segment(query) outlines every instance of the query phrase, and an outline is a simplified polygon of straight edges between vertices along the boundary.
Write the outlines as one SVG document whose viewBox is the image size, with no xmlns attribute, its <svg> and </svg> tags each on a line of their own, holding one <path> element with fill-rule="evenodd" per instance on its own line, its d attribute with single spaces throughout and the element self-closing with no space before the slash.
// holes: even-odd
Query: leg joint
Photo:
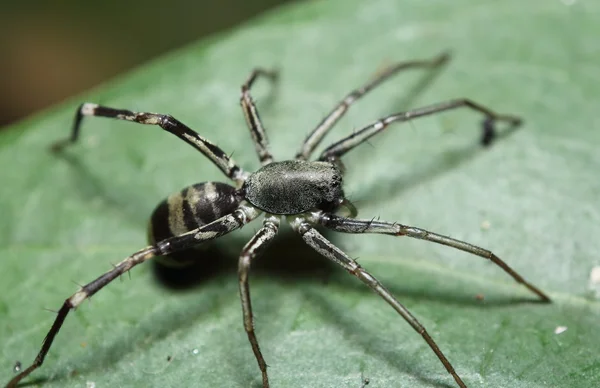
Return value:
<svg viewBox="0 0 600 388">
<path fill-rule="evenodd" d="M 170 132 L 176 127 L 177 127 L 177 121 L 173 116 L 169 114 L 164 114 L 166 115 L 160 115 L 159 118 L 159 125 L 164 129 Z"/>
</svg>

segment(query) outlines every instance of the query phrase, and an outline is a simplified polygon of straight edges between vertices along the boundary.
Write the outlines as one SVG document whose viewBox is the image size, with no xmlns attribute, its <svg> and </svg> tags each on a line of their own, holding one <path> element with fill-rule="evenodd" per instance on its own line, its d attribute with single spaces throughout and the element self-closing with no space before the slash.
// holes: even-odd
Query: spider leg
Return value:
<svg viewBox="0 0 600 388">
<path fill-rule="evenodd" d="M 53 149 L 58 152 L 68 145 L 76 142 L 79 138 L 81 122 L 84 116 L 95 116 L 111 118 L 135 122 L 140 124 L 157 125 L 188 143 L 203 154 L 210 160 L 229 178 L 241 184 L 245 178 L 245 174 L 241 168 L 220 148 L 191 129 L 181 122 L 170 115 L 144 112 L 138 112 L 122 109 L 117 109 L 99 105 L 92 103 L 83 103 L 76 112 L 71 134 L 69 138 L 65 139 L 54 144 Z"/>
<path fill-rule="evenodd" d="M 331 128 L 342 118 L 351 105 L 370 91 L 394 75 L 403 70 L 421 68 L 435 68 L 442 65 L 448 61 L 450 57 L 449 53 L 443 53 L 429 60 L 418 60 L 395 63 L 378 72 L 373 79 L 359 88 L 352 91 L 320 122 L 306 138 L 301 149 L 296 155 L 297 159 L 308 160 L 311 154 Z"/>
<path fill-rule="evenodd" d="M 522 284 L 538 296 L 544 302 L 550 302 L 550 298 L 538 288 L 526 280 L 491 251 L 482 248 L 462 241 L 414 227 L 393 223 L 371 220 L 360 220 L 343 217 L 331 214 L 321 214 L 318 218 L 318 222 L 325 227 L 339 232 L 350 233 L 374 233 L 385 234 L 395 236 L 405 236 L 428 241 L 452 247 L 481 257 L 489 260 L 501 268 L 507 273 L 516 281 Z"/>
<path fill-rule="evenodd" d="M 494 121 L 505 121 L 514 126 L 520 125 L 521 120 L 518 116 L 498 114 L 484 106 L 478 103 L 468 99 L 456 99 L 404 112 L 397 113 L 386 117 L 379 120 L 346 137 L 327 147 L 320 156 L 318 160 L 330 160 L 338 158 L 378 133 L 383 131 L 390 124 L 396 122 L 403 122 L 449 110 L 465 107 L 480 112 L 486 116 L 483 124 L 482 145 L 489 145 L 495 136 Z"/>
<path fill-rule="evenodd" d="M 380 296 L 390 305 L 421 335 L 456 382 L 462 388 L 466 388 L 465 384 L 455 371 L 453 367 L 423 326 L 410 312 L 410 311 L 397 300 L 378 280 L 363 268 L 354 260 L 320 234 L 309 222 L 310 221 L 301 217 L 297 217 L 290 216 L 289 219 L 293 229 L 300 234 L 305 242 L 320 254 L 344 268 L 348 272 L 356 277 L 368 286 L 376 293 Z"/>
<path fill-rule="evenodd" d="M 24 370 L 16 376 L 7 384 L 6 388 L 14 388 L 24 378 L 41 366 L 55 338 L 62 326 L 69 312 L 77 307 L 84 301 L 99 291 L 115 279 L 137 265 L 157 256 L 164 256 L 222 236 L 239 228 L 251 221 L 261 214 L 261 211 L 252 207 L 242 205 L 233 212 L 210 223 L 187 233 L 164 240 L 136 252 L 116 265 L 109 271 L 87 284 L 74 294 L 66 299 L 59 311 L 53 324 L 43 341 L 41 349 L 31 366 Z"/>
<path fill-rule="evenodd" d="M 250 293 L 248 281 L 248 276 L 252 260 L 259 256 L 273 239 L 276 235 L 279 227 L 279 217 L 275 216 L 267 216 L 264 221 L 263 226 L 246 245 L 243 249 L 240 257 L 238 266 L 240 294 L 242 305 L 244 327 L 261 371 L 263 383 L 263 388 L 268 388 L 269 386 L 267 371 L 267 365 L 262 355 L 254 329 L 253 315 L 252 311 Z"/>
<path fill-rule="evenodd" d="M 268 78 L 272 81 L 276 81 L 278 73 L 276 71 L 257 68 L 255 68 L 241 88 L 241 103 L 245 118 L 253 139 L 259 159 L 262 165 L 270 164 L 274 159 L 268 149 L 268 139 L 256 106 L 250 94 L 250 90 L 253 84 L 258 77 L 261 76 Z"/>
</svg>

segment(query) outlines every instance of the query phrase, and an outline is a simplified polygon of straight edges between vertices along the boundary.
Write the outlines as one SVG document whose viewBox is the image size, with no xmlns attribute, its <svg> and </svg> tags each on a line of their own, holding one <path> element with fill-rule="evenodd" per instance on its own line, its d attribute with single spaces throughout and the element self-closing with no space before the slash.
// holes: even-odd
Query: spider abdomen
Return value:
<svg viewBox="0 0 600 388">
<path fill-rule="evenodd" d="M 286 161 L 270 163 L 249 176 L 243 187 L 246 200 L 256 207 L 269 213 L 276 214 L 299 214 L 313 209 L 332 210 L 338 206 L 343 199 L 342 180 L 342 174 L 338 167 L 331 163 L 325 162 L 313 162 L 297 160 Z"/>
<path fill-rule="evenodd" d="M 150 244 L 172 237 L 180 235 L 209 223 L 234 211 L 239 205 L 242 199 L 237 190 L 228 184 L 217 182 L 204 182 L 187 187 L 176 193 L 170 195 L 155 208 L 150 219 L 148 237 Z"/>
</svg>

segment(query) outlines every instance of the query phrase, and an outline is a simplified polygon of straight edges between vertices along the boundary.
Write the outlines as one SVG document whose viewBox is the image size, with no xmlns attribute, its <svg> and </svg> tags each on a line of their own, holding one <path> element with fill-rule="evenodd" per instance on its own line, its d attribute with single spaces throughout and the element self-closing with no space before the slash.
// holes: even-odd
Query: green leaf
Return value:
<svg viewBox="0 0 600 388">
<path fill-rule="evenodd" d="M 600 6 L 597 2 L 516 1 L 335 0 L 303 3 L 278 10 L 227 35 L 185 48 L 114 82 L 0 134 L 0 162 L 2 166 L 0 310 L 0 382 L 9 381 L 16 359 L 29 366 L 54 318 L 44 308 L 55 309 L 82 284 L 90 281 L 145 244 L 146 221 L 154 206 L 168 194 L 195 182 L 224 179 L 215 167 L 187 145 L 157 128 L 98 118 L 84 121 L 82 141 L 59 157 L 48 152 L 49 144 L 68 135 L 75 107 L 84 100 L 121 108 L 170 113 L 228 151 L 247 170 L 257 169 L 258 162 L 239 108 L 239 87 L 253 66 L 278 67 L 283 75 L 272 99 L 266 82 L 254 90 L 276 159 L 291 158 L 308 132 L 340 98 L 392 61 L 430 57 L 451 48 L 454 60 L 440 71 L 412 71 L 395 78 L 355 105 L 324 142 L 329 143 L 389 113 L 458 97 L 469 97 L 498 111 L 523 115 L 526 125 L 488 149 L 478 147 L 480 116 L 466 109 L 396 126 L 346 156 L 346 193 L 358 205 L 362 218 L 376 217 L 418 226 L 489 248 L 554 298 L 551 305 L 542 304 L 498 268 L 480 258 L 425 242 L 375 235 L 331 235 L 332 240 L 381 280 L 420 320 L 470 387 L 594 387 L 600 385 L 600 304 L 589 288 L 590 271 L 600 264 L 600 194 L 597 105 L 599 87 L 597 42 Z M 119 386 L 260 387 L 260 373 L 242 327 L 235 257 L 259 223 L 220 241 L 221 256 L 201 255 L 206 278 L 187 290 L 177 292 L 158 283 L 151 264 L 141 266 L 104 289 L 68 317 L 43 366 L 25 381 L 43 382 L 43 387 Z M 326 265 L 285 226 L 276 246 L 258 261 L 250 280 L 257 333 L 274 387 L 361 387 L 361 374 L 375 387 L 455 387 L 455 383 L 421 337 L 376 295 L 342 270 Z M 215 259 L 224 263 L 224 271 L 208 272 Z M 559 325 L 568 328 L 563 334 L 554 334 Z"/>
</svg>

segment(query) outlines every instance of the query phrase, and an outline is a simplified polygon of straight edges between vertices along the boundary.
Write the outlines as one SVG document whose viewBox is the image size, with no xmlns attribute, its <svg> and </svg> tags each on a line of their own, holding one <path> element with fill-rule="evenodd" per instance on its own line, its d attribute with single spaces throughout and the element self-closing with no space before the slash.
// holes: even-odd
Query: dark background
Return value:
<svg viewBox="0 0 600 388">
<path fill-rule="evenodd" d="M 152 58 L 210 34 L 225 30 L 266 10 L 291 0 L 221 0 L 217 1 L 163 0 L 137 0 L 123 1 L 111 0 L 93 1 L 72 0 L 54 1 L 33 0 L 3 2 L 0 14 L 0 128 L 34 112 L 94 86 Z"/>
</svg>

